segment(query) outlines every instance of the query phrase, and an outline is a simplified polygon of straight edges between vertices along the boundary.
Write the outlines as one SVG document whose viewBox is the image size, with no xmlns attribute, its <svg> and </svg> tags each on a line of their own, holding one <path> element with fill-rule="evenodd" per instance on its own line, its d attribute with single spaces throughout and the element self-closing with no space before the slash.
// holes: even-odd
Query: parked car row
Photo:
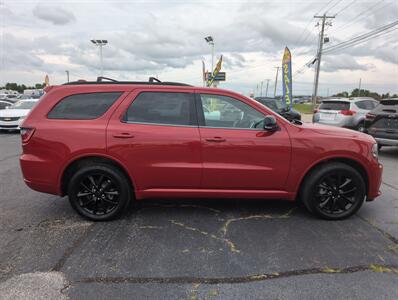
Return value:
<svg viewBox="0 0 398 300">
<path fill-rule="evenodd" d="M 4 100 L 0 100 L 0 130 L 19 130 L 22 122 L 34 106 L 38 101 L 39 99 L 29 98 L 25 100 L 20 100 L 14 103 Z"/>
<path fill-rule="evenodd" d="M 313 119 L 313 123 L 317 123 L 347 128 L 356 130 L 370 134 L 377 140 L 379 149 L 383 146 L 398 146 L 398 98 L 381 100 L 380 102 L 368 97 L 358 97 L 356 98 L 334 98 L 323 100 L 319 107 L 314 112 Z"/>
</svg>

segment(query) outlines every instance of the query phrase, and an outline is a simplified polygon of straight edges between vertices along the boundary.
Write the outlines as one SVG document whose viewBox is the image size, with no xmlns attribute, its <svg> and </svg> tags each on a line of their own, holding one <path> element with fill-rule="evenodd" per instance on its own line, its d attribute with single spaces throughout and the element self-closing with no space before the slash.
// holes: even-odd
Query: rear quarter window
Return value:
<svg viewBox="0 0 398 300">
<path fill-rule="evenodd" d="M 100 92 L 102 93 L 97 93 L 79 94 L 71 95 L 64 98 L 55 105 L 48 115 L 48 119 L 57 119 L 80 120 L 87 120 L 94 119 L 98 118 L 104 114 L 120 96 L 121 96 L 122 92 Z"/>
<path fill-rule="evenodd" d="M 328 110 L 349 110 L 350 108 L 350 103 L 346 102 L 338 101 L 329 101 L 321 103 L 319 109 Z"/>
</svg>

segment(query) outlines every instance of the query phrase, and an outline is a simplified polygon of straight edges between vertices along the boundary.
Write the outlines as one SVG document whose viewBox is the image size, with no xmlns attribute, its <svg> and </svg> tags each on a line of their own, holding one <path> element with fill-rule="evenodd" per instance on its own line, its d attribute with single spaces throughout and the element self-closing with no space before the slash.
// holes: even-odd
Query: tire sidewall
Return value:
<svg viewBox="0 0 398 300">
<path fill-rule="evenodd" d="M 354 214 L 359 210 L 363 203 L 366 196 L 366 186 L 364 181 L 362 177 L 359 172 L 352 167 L 348 165 L 341 163 L 333 163 L 322 166 L 312 173 L 306 182 L 304 188 L 303 193 L 305 204 L 309 211 L 314 213 L 318 216 L 324 219 L 333 220 L 338 220 L 347 218 Z M 352 178 L 355 181 L 355 185 L 360 189 L 359 193 L 356 197 L 356 201 L 353 205 L 349 210 L 337 215 L 328 214 L 322 211 L 317 204 L 314 196 L 316 189 L 317 185 L 321 179 L 330 174 L 335 173 L 333 172 L 340 171 L 347 172 Z"/>
<path fill-rule="evenodd" d="M 124 174 L 115 168 L 107 165 L 95 165 L 91 166 L 87 166 L 83 167 L 74 174 L 69 182 L 68 187 L 68 194 L 70 203 L 74 210 L 82 216 L 90 220 L 97 221 L 106 221 L 111 220 L 115 218 L 122 213 L 127 206 L 129 202 L 130 195 L 128 182 L 125 177 Z M 108 214 L 104 215 L 93 215 L 81 208 L 78 203 L 78 199 L 76 196 L 79 189 L 79 184 L 82 179 L 90 174 L 94 174 L 94 173 L 98 174 L 102 173 L 107 176 L 117 185 L 120 190 L 119 203 L 117 207 L 113 211 Z"/>
</svg>

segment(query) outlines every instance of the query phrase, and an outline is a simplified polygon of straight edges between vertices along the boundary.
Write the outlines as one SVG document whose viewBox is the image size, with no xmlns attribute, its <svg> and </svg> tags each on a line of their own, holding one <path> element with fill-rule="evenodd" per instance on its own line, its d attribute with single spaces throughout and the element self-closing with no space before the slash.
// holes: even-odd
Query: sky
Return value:
<svg viewBox="0 0 398 300">
<path fill-rule="evenodd" d="M 247 95 L 251 92 L 259 93 L 263 81 L 263 96 L 266 92 L 266 83 L 269 78 L 268 97 L 274 93 L 276 67 L 281 65 L 284 48 L 289 47 L 292 53 L 293 95 L 311 95 L 313 86 L 314 67 L 304 65 L 316 56 L 320 26 L 315 26 L 319 20 L 313 18 L 315 14 L 335 16 L 326 27 L 325 33 L 330 41 L 324 47 L 329 47 L 398 20 L 398 0 L 379 0 L 255 1 L 196 1 L 192 0 L 178 1 L 76 0 L 44 1 L 22 0 L 0 0 L 0 85 L 10 82 L 32 84 L 44 81 L 45 74 L 49 74 L 50 84 L 63 84 L 67 79 L 65 70 L 69 71 L 71 81 L 80 79 L 95 80 L 100 73 L 99 48 L 91 43 L 90 39 L 107 39 L 108 43 L 103 49 L 104 76 L 122 80 L 147 80 L 150 75 L 165 81 L 176 81 L 202 86 L 202 61 L 205 61 L 206 69 L 211 70 L 211 47 L 203 38 L 210 35 L 214 38 L 216 59 L 223 55 L 222 71 L 226 71 L 226 81 L 219 84 L 220 88 L 231 89 Z M 362 88 L 382 93 L 398 93 L 398 26 L 394 30 L 358 45 L 323 55 L 320 75 L 319 94 L 323 96 L 357 88 L 361 79 Z M 279 73 L 277 94 L 281 94 L 281 74 Z"/>
</svg>

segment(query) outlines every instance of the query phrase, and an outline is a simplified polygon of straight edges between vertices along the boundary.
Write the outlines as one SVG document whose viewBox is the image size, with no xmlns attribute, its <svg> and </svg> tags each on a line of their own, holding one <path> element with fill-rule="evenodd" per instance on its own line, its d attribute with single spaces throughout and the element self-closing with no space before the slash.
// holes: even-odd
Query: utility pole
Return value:
<svg viewBox="0 0 398 300">
<path fill-rule="evenodd" d="M 274 94 L 274 98 L 276 97 L 276 93 L 278 78 L 279 68 L 280 68 L 279 66 L 273 68 L 276 68 L 276 75 L 275 79 Z"/>
<path fill-rule="evenodd" d="M 362 96 L 361 95 L 361 79 L 360 77 L 359 84 L 358 93 L 358 97 Z"/>
<path fill-rule="evenodd" d="M 262 98 L 263 85 L 263 81 L 261 81 L 260 95 Z"/>
<path fill-rule="evenodd" d="M 268 95 L 268 91 L 269 83 L 270 79 L 266 79 L 267 83 L 266 88 L 266 98 Z"/>
<path fill-rule="evenodd" d="M 327 16 L 326 13 L 322 16 L 314 16 L 314 18 L 318 18 L 322 19 L 321 30 L 319 38 L 319 41 L 317 55 L 317 61 L 314 81 L 313 100 L 312 98 L 313 103 L 313 107 L 317 106 L 316 105 L 316 102 L 318 90 L 319 76 L 321 61 L 323 47 L 324 41 L 324 35 L 325 25 L 332 25 L 330 24 L 326 24 L 326 20 L 329 19 L 335 18 L 335 16 Z"/>
<path fill-rule="evenodd" d="M 69 70 L 64 71 L 66 72 L 67 76 L 67 81 L 69 84 Z"/>
</svg>

